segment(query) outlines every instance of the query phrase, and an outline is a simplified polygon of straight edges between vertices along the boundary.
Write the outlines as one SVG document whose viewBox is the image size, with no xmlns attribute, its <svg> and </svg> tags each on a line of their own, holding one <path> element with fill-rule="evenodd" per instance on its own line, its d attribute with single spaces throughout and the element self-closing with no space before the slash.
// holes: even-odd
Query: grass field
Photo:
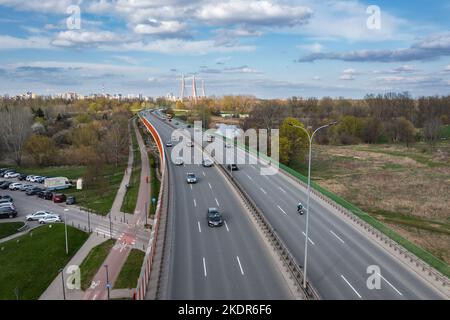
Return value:
<svg viewBox="0 0 450 320">
<path fill-rule="evenodd" d="M 156 201 L 158 200 L 160 189 L 160 184 L 161 184 L 157 177 L 156 172 L 157 168 L 156 164 L 155 157 L 152 153 L 149 152 L 150 171 L 151 179 L 151 199 L 156 199 Z M 151 216 L 155 215 L 157 202 L 153 203 L 151 200 L 150 207 L 150 214 Z"/>
<path fill-rule="evenodd" d="M 81 276 L 81 289 L 84 290 L 88 289 L 90 286 L 93 278 L 100 268 L 114 245 L 116 240 L 110 239 L 93 248 L 85 258 L 80 266 Z"/>
<path fill-rule="evenodd" d="M 132 249 L 114 285 L 114 289 L 118 289 L 129 288 L 131 289 L 137 287 L 137 282 L 142 266 L 145 255 L 145 253 L 141 251 L 136 249 Z"/>
<path fill-rule="evenodd" d="M 18 232 L 18 229 L 25 225 L 24 224 L 23 222 L 9 222 L 7 223 L 0 223 L 0 239 L 5 238 Z"/>
<path fill-rule="evenodd" d="M 0 300 L 12 299 L 16 299 L 16 289 L 20 300 L 36 300 L 46 289 L 58 274 L 60 269 L 63 268 L 88 238 L 88 234 L 74 228 L 68 227 L 69 246 L 69 254 L 65 253 L 64 224 L 53 224 L 55 225 L 39 227 L 28 234 L 7 242 L 0 244 L 4 248 L 0 252 L 0 264 L 1 268 L 0 277 Z"/>
<path fill-rule="evenodd" d="M 141 167 L 142 169 L 141 160 L 141 155 L 139 147 L 134 129 L 132 129 L 132 137 L 133 157 L 134 155 L 133 162 L 133 167 L 130 179 L 129 186 L 125 195 L 121 209 L 122 212 L 133 214 L 135 210 L 140 185 Z"/>
<path fill-rule="evenodd" d="M 450 141 L 444 141 L 439 143 L 431 149 L 427 145 L 420 143 L 410 148 L 400 145 L 367 145 L 345 146 L 315 146 L 312 172 L 313 180 L 323 187 L 352 203 L 383 223 L 405 238 L 428 251 L 441 260 L 450 264 Z M 295 166 L 302 174 L 306 174 L 306 166 Z"/>
</svg>

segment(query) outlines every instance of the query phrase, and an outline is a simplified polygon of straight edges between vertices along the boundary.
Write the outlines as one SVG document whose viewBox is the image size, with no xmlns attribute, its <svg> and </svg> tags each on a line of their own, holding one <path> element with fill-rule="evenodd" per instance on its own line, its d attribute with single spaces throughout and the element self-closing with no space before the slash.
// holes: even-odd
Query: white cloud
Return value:
<svg viewBox="0 0 450 320">
<path fill-rule="evenodd" d="M 108 31 L 98 31 L 94 32 L 86 31 L 77 31 L 72 30 L 68 31 L 59 32 L 52 42 L 52 44 L 56 46 L 66 47 L 77 46 L 77 45 L 86 46 L 97 45 L 103 43 L 110 43 L 119 41 L 120 37 L 116 34 Z"/>
<path fill-rule="evenodd" d="M 175 34 L 183 31 L 186 27 L 186 25 L 177 21 L 159 21 L 155 19 L 149 19 L 148 23 L 143 24 L 139 24 L 134 27 L 134 32 L 139 34 L 156 35 L 162 35 Z"/>
<path fill-rule="evenodd" d="M 0 35 L 0 50 L 17 49 L 51 49 L 50 41 L 48 38 L 39 36 L 34 36 L 26 38 L 20 38 L 14 37 L 7 35 Z"/>
<path fill-rule="evenodd" d="M 347 69 L 345 69 L 342 73 L 341 77 L 340 75 L 340 80 L 344 80 L 348 81 L 355 80 L 354 76 L 357 74 L 356 70 L 351 68 Z"/>
<path fill-rule="evenodd" d="M 5 6 L 12 7 L 18 10 L 25 11 L 31 11 L 49 13 L 49 12 L 54 13 L 64 13 L 65 15 L 67 8 L 71 5 L 78 4 L 82 1 L 68 0 L 41 0 L 37 1 L 23 0 L 0 0 L 0 5 Z"/>
<path fill-rule="evenodd" d="M 322 46 L 321 44 L 316 42 L 317 43 L 309 44 L 298 45 L 297 48 L 302 49 L 304 49 L 314 53 L 318 53 L 322 52 L 323 48 L 323 44 Z"/>
</svg>

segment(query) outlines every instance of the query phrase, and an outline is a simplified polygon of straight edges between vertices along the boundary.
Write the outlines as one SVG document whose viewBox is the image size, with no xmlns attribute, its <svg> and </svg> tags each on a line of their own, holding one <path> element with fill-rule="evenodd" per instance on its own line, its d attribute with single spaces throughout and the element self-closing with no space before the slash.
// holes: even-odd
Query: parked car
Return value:
<svg viewBox="0 0 450 320">
<path fill-rule="evenodd" d="M 62 220 L 60 216 L 56 215 L 48 215 L 38 220 L 39 222 L 39 224 L 43 224 L 54 223 L 62 222 Z"/>
<path fill-rule="evenodd" d="M 5 175 L 11 172 L 15 172 L 15 171 L 11 169 L 7 169 L 3 171 L 0 173 L 1 178 L 2 177 L 5 177 Z"/>
<path fill-rule="evenodd" d="M 28 175 L 25 180 L 27 181 L 31 181 L 31 179 L 35 176 L 33 175 Z"/>
<path fill-rule="evenodd" d="M 12 178 L 16 178 L 20 176 L 20 173 L 14 172 L 8 172 L 3 176 L 8 179 Z"/>
<path fill-rule="evenodd" d="M 24 181 L 26 179 L 27 175 L 23 174 L 20 174 L 20 176 L 18 178 L 19 181 Z"/>
<path fill-rule="evenodd" d="M 188 141 L 186 144 L 187 147 L 194 147 L 194 143 L 192 141 Z"/>
<path fill-rule="evenodd" d="M 68 198 L 67 196 L 66 204 L 68 205 L 72 205 L 76 204 L 76 198 L 73 196 L 69 196 Z"/>
<path fill-rule="evenodd" d="M 35 186 L 31 184 L 22 184 L 19 188 L 20 191 L 27 191 L 27 189 L 32 188 Z"/>
<path fill-rule="evenodd" d="M 3 196 L 0 200 L 0 204 L 6 203 L 10 203 L 14 202 L 12 200 L 12 198 L 5 198 L 7 197 L 3 198 Z"/>
<path fill-rule="evenodd" d="M 9 218 L 11 219 L 16 217 L 17 215 L 17 211 L 14 209 L 13 209 L 6 207 L 2 207 L 4 208 L 0 208 L 0 218 Z"/>
<path fill-rule="evenodd" d="M 212 160 L 208 158 L 204 158 L 202 161 L 202 165 L 205 167 L 211 167 L 213 166 L 213 162 Z"/>
<path fill-rule="evenodd" d="M 46 178 L 47 177 L 38 176 L 40 177 L 35 178 L 35 182 L 38 183 L 43 184 Z"/>
<path fill-rule="evenodd" d="M 43 190 L 42 188 L 37 187 L 33 187 L 26 190 L 26 195 L 31 196 L 31 195 L 35 195 L 39 192 Z"/>
<path fill-rule="evenodd" d="M 53 202 L 56 203 L 62 203 L 66 202 L 67 199 L 65 194 L 54 194 L 53 197 Z"/>
<path fill-rule="evenodd" d="M 47 190 L 44 190 L 42 191 L 37 194 L 39 198 L 45 199 L 46 200 L 52 200 L 53 198 L 53 194 L 52 192 Z"/>
<path fill-rule="evenodd" d="M 11 202 L 7 202 L 3 203 L 0 203 L 0 208 L 6 208 L 4 207 L 9 208 L 14 210 L 16 209 L 13 203 Z"/>
<path fill-rule="evenodd" d="M 222 226 L 224 222 L 222 216 L 218 210 L 217 208 L 209 208 L 207 211 L 207 217 L 206 215 L 208 226 L 213 227 L 218 227 Z"/>
<path fill-rule="evenodd" d="M 166 147 L 173 147 L 173 143 L 170 141 L 169 140 L 166 144 Z"/>
<path fill-rule="evenodd" d="M 22 185 L 22 183 L 19 183 L 18 182 L 10 184 L 8 188 L 13 191 L 20 190 L 20 188 Z"/>
<path fill-rule="evenodd" d="M 2 195 L 4 196 L 0 196 L 0 201 L 3 200 L 3 201 L 8 200 L 9 202 L 13 202 L 13 198 L 11 196 L 7 195 Z"/>
<path fill-rule="evenodd" d="M 186 180 L 188 184 L 194 183 L 193 184 L 197 183 L 198 180 L 195 174 L 193 173 L 187 173 L 187 175 Z"/>
<path fill-rule="evenodd" d="M 6 190 L 12 182 L 6 181 L 4 181 L 0 186 L 0 188 Z"/>
<path fill-rule="evenodd" d="M 42 211 L 38 211 L 32 214 L 27 215 L 26 218 L 27 221 L 37 221 L 40 219 L 45 217 L 49 215 L 54 215 L 53 213 L 49 211 L 41 210 Z"/>
</svg>

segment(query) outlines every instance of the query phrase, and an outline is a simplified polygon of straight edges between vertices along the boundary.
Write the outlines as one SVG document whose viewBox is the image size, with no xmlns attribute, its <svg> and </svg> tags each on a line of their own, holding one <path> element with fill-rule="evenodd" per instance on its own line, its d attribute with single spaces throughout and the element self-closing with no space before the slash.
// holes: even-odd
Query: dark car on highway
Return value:
<svg viewBox="0 0 450 320">
<path fill-rule="evenodd" d="M 9 218 L 11 219 L 16 217 L 17 215 L 17 211 L 9 207 L 0 207 L 0 218 Z"/>
<path fill-rule="evenodd" d="M 232 171 L 236 171 L 239 170 L 238 166 L 235 164 L 228 164 L 227 166 L 228 170 Z"/>
<path fill-rule="evenodd" d="M 65 194 L 54 194 L 53 197 L 53 202 L 56 203 L 64 203 L 67 199 Z"/>
<path fill-rule="evenodd" d="M 207 220 L 208 226 L 213 227 L 218 227 L 222 226 L 224 222 L 222 216 L 218 210 L 217 208 L 209 208 L 207 212 Z"/>
</svg>

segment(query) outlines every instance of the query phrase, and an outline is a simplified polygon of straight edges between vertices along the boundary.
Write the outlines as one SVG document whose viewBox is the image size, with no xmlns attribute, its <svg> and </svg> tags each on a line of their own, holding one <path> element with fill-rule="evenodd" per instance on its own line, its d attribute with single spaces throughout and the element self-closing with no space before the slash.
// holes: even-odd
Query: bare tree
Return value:
<svg viewBox="0 0 450 320">
<path fill-rule="evenodd" d="M 31 128 L 33 117 L 29 108 L 16 106 L 14 107 L 6 106 L 0 109 L 0 136 L 7 150 L 11 152 L 17 165 L 21 165 L 23 149 L 25 142 L 31 133 Z"/>
<path fill-rule="evenodd" d="M 437 118 L 431 118 L 424 123 L 424 126 L 423 131 L 425 140 L 431 145 L 432 145 L 439 140 L 440 136 L 440 132 L 441 124 L 440 120 Z"/>
</svg>

